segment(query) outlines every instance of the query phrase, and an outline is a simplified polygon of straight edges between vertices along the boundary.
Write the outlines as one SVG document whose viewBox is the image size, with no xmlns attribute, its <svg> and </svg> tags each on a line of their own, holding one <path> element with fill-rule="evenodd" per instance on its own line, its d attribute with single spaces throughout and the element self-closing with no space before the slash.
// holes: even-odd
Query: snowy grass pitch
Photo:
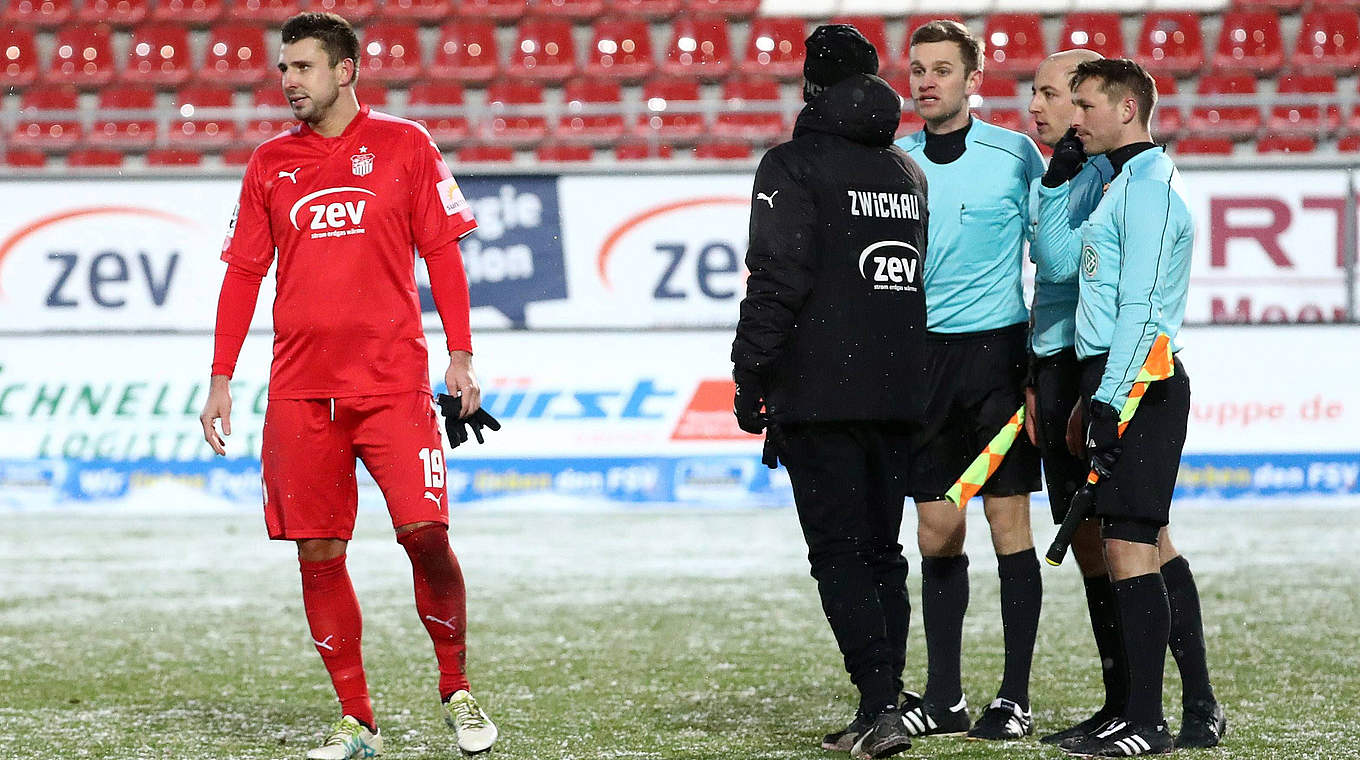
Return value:
<svg viewBox="0 0 1360 760">
<path fill-rule="evenodd" d="M 818 605 L 793 511 L 549 512 L 457 512 L 452 536 L 469 584 L 471 627 L 469 661 L 475 691 L 502 730 L 493 758 L 822 758 L 819 736 L 849 719 L 855 701 Z M 5 515 L 0 533 L 0 735 L 7 758 L 300 758 L 337 714 L 333 694 L 307 635 L 292 545 L 268 542 L 254 512 L 181 515 L 22 512 Z M 1221 750 L 1178 753 L 1209 758 L 1360 758 L 1360 563 L 1355 560 L 1360 508 L 1251 506 L 1178 506 L 1174 535 L 1200 580 L 1214 682 L 1231 721 L 1227 743 Z M 365 653 L 372 691 L 390 758 L 448 758 L 458 753 L 435 708 L 433 651 L 413 609 L 409 565 L 380 512 L 363 512 L 349 560 L 365 615 Z M 1046 595 L 1032 689 L 1037 732 L 1049 732 L 1086 716 L 1099 699 L 1099 677 L 1077 572 L 1069 566 L 1044 571 Z M 993 696 L 1002 662 L 995 564 L 979 509 L 971 516 L 972 598 L 965 629 L 964 681 L 974 715 Z M 903 758 L 1061 757 L 1033 740 L 1002 745 L 926 738 Z M 925 682 L 917 558 L 911 549 L 913 610 L 907 682 L 919 688 Z M 1180 722 L 1179 682 L 1169 657 L 1165 704 L 1174 732 Z M 1038 526 L 1041 551 L 1053 527 Z"/>
</svg>

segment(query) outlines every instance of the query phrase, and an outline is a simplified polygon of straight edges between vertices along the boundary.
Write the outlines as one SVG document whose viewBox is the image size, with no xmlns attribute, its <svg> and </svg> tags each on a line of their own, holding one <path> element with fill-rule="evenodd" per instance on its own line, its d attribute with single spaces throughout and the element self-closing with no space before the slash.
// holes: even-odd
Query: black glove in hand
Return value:
<svg viewBox="0 0 1360 760">
<path fill-rule="evenodd" d="M 1083 146 L 1074 128 L 1070 128 L 1056 144 L 1048 168 L 1042 178 L 1042 184 L 1046 187 L 1055 188 L 1069 181 L 1079 173 L 1086 160 Z"/>
<path fill-rule="evenodd" d="M 440 393 L 437 397 L 437 402 L 445 419 L 445 428 L 448 435 L 449 448 L 455 448 L 469 439 L 468 428 L 469 426 L 478 443 L 484 444 L 483 428 L 498 432 L 501 428 L 500 423 L 483 408 L 479 408 L 465 419 L 461 418 L 461 397 Z"/>
<path fill-rule="evenodd" d="M 1091 401 L 1088 407 L 1087 419 L 1086 452 L 1091 468 L 1103 478 L 1110 477 L 1122 453 L 1122 444 L 1119 437 L 1119 414 L 1111 405 L 1101 402 Z"/>
<path fill-rule="evenodd" d="M 766 427 L 768 423 L 768 417 L 763 410 L 764 404 L 763 393 L 759 386 L 749 381 L 737 380 L 733 411 L 739 426 L 743 431 L 752 434 L 760 434 Z"/>
</svg>

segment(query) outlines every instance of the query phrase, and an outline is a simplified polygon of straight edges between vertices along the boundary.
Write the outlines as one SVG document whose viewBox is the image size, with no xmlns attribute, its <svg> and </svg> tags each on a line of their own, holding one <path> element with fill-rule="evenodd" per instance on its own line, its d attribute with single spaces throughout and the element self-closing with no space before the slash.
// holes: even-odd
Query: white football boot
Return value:
<svg viewBox="0 0 1360 760">
<path fill-rule="evenodd" d="M 307 760 L 352 760 L 356 758 L 372 758 L 380 754 L 382 749 L 382 739 L 378 731 L 371 731 L 352 716 L 346 715 L 335 723 L 322 746 L 309 750 L 306 754 Z"/>
<path fill-rule="evenodd" d="M 466 754 L 477 754 L 490 750 L 498 738 L 498 729 L 467 690 L 456 691 L 443 705 L 444 717 L 447 724 L 455 730 L 459 749 Z"/>
</svg>

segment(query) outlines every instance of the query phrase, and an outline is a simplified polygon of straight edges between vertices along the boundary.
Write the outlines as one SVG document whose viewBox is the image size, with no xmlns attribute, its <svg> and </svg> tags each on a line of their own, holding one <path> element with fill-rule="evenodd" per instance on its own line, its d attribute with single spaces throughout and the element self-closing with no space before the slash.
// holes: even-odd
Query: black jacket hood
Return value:
<svg viewBox="0 0 1360 760">
<path fill-rule="evenodd" d="M 794 139 L 807 132 L 820 132 L 841 136 L 861 144 L 872 146 L 886 146 L 892 143 L 900 121 L 901 109 L 901 97 L 882 79 L 874 75 L 858 74 L 847 78 L 828 88 L 806 105 L 797 119 L 793 134 Z"/>
</svg>

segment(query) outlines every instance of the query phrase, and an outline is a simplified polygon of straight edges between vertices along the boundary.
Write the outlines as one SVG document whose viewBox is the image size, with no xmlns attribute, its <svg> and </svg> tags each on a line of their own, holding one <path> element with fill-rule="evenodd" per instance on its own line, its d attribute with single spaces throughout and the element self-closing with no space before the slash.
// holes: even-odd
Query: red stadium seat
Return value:
<svg viewBox="0 0 1360 760">
<path fill-rule="evenodd" d="M 233 91 L 224 87 L 205 85 L 183 87 L 176 95 L 175 102 L 180 118 L 172 120 L 167 137 L 172 145 L 188 144 L 200 149 L 224 148 L 238 139 L 236 126 L 230 115 L 203 115 L 203 109 L 225 109 L 233 106 Z"/>
<path fill-rule="evenodd" d="M 1340 152 L 1352 153 L 1350 152 L 1360 152 L 1360 134 L 1352 134 L 1341 137 L 1337 142 L 1337 150 Z"/>
<path fill-rule="evenodd" d="M 720 161 L 749 159 L 752 155 L 752 147 L 747 143 L 742 141 L 724 140 L 704 140 L 696 145 L 693 152 L 695 158 L 702 160 L 716 160 Z"/>
<path fill-rule="evenodd" d="M 99 87 L 108 84 L 113 78 L 115 71 L 111 42 L 112 34 L 111 29 L 105 25 L 67 26 L 56 31 L 53 56 L 46 78 L 49 82 L 75 85 L 84 88 Z"/>
<path fill-rule="evenodd" d="M 255 114 L 247 120 L 245 130 L 241 135 L 240 142 L 250 146 L 254 146 L 288 129 L 296 123 L 292 116 L 286 97 L 280 87 L 265 87 L 256 91 L 254 97 Z"/>
<path fill-rule="evenodd" d="M 608 0 L 608 12 L 625 16 L 649 19 L 660 19 L 672 17 L 678 12 L 681 4 L 679 0 Z"/>
<path fill-rule="evenodd" d="M 356 89 L 356 97 L 361 106 L 365 105 L 381 111 L 387 107 L 389 92 L 386 86 L 361 78 Z"/>
<path fill-rule="evenodd" d="M 771 76 L 783 79 L 801 78 L 804 58 L 804 41 L 807 36 L 802 18 L 786 17 L 774 18 L 758 17 L 751 21 L 746 49 L 741 66 L 745 74 Z"/>
<path fill-rule="evenodd" d="M 221 17 L 225 9 L 223 0 L 158 0 L 151 11 L 151 19 L 158 21 L 174 21 L 193 26 L 210 26 Z"/>
<path fill-rule="evenodd" d="M 1228 73 L 1248 71 L 1258 75 L 1272 73 L 1280 68 L 1284 55 L 1278 15 L 1272 11 L 1230 11 L 1222 15 L 1222 26 L 1213 62 L 1215 72 Z"/>
<path fill-rule="evenodd" d="M 621 161 L 671 159 L 673 152 L 672 147 L 668 144 L 660 143 L 644 140 L 625 140 L 616 144 L 614 151 L 615 159 Z"/>
<path fill-rule="evenodd" d="M 385 0 L 379 12 L 379 17 L 390 21 L 413 22 L 428 24 L 440 22 L 454 12 L 454 5 L 453 0 Z"/>
<path fill-rule="evenodd" d="M 1267 135 L 1258 140 L 1256 144 L 1256 153 L 1261 154 L 1274 154 L 1278 153 L 1291 154 L 1302 154 L 1311 153 L 1316 150 L 1316 141 L 1312 136 L 1298 135 L 1287 136 L 1281 135 Z"/>
<path fill-rule="evenodd" d="M 0 28 L 0 92 L 13 88 L 21 88 L 33 84 L 37 79 L 39 68 L 37 41 L 33 30 L 17 25 L 7 25 Z"/>
<path fill-rule="evenodd" d="M 1304 15 L 1295 50 L 1289 62 L 1295 71 L 1306 73 L 1344 74 L 1360 69 L 1360 15 L 1354 10 L 1314 10 Z"/>
<path fill-rule="evenodd" d="M 577 79 L 567 83 L 564 90 L 565 113 L 560 117 L 556 132 L 561 139 L 579 142 L 610 142 L 622 136 L 625 130 L 624 120 L 620 107 L 622 96 L 620 84 L 612 80 Z"/>
<path fill-rule="evenodd" d="M 452 16 L 461 19 L 487 19 L 495 21 L 506 22 L 516 20 L 524 16 L 530 5 L 529 0 L 456 0 L 459 9 Z"/>
<path fill-rule="evenodd" d="M 1119 13 L 1110 12 L 1076 12 L 1066 15 L 1059 39 L 1058 50 L 1082 48 L 1095 51 L 1108 58 L 1125 57 L 1125 46 Z"/>
<path fill-rule="evenodd" d="M 760 5 L 760 0 L 683 0 L 681 7 L 682 12 L 708 14 L 717 14 L 727 18 L 740 17 L 750 17 L 756 13 Z"/>
<path fill-rule="evenodd" d="M 1018 85 L 1015 80 L 1004 77 L 985 75 L 978 92 L 982 99 L 982 103 L 976 110 L 980 117 L 993 124 L 1016 131 L 1025 131 L 1026 121 L 1020 110 L 1012 106 L 1001 105 L 995 106 L 989 105 L 989 100 L 995 102 L 1000 99 L 1016 97 L 1019 92 Z"/>
<path fill-rule="evenodd" d="M 280 25 L 289 18 L 302 10 L 302 0 L 232 0 L 226 14 L 229 20 L 255 23 L 271 27 Z"/>
<path fill-rule="evenodd" d="M 592 20 L 604 13 L 605 0 L 538 0 L 534 7 L 534 12 L 541 15 L 561 17 L 573 20 L 584 21 Z"/>
<path fill-rule="evenodd" d="M 187 28 L 171 22 L 151 22 L 133 31 L 126 65 L 122 73 L 123 81 L 160 86 L 175 86 L 186 82 L 193 72 Z"/>
<path fill-rule="evenodd" d="M 1185 129 L 1186 121 L 1183 110 L 1179 107 L 1164 105 L 1159 102 L 1154 112 L 1153 133 L 1158 140 L 1164 140 L 1180 134 Z M 1163 75 L 1155 78 L 1159 96 L 1174 96 L 1178 94 L 1178 84 L 1175 78 Z"/>
<path fill-rule="evenodd" d="M 377 9 L 377 0 L 310 0 L 306 10 L 317 12 L 329 12 L 338 14 L 356 26 L 361 25 L 373 15 Z"/>
<path fill-rule="evenodd" d="M 448 110 L 464 105 L 464 95 L 462 87 L 454 83 L 419 83 L 412 86 L 408 92 L 407 117 L 419 122 L 427 129 L 436 143 L 442 147 L 451 146 L 468 138 L 472 132 L 467 117 Z"/>
<path fill-rule="evenodd" d="M 1196 91 L 1202 104 L 1193 109 L 1191 116 L 1191 130 L 1198 136 L 1220 136 L 1232 138 L 1250 138 L 1261 126 L 1260 109 L 1254 105 L 1215 105 L 1214 95 L 1256 95 L 1256 79 L 1251 74 L 1228 74 L 1223 75 L 1207 75 L 1201 78 Z"/>
<path fill-rule="evenodd" d="M 123 165 L 124 157 L 122 153 L 115 150 L 95 148 L 90 148 L 73 151 L 66 156 L 67 166 L 75 168 L 94 168 L 98 169 L 111 168 L 118 168 Z"/>
<path fill-rule="evenodd" d="M 14 146 L 52 151 L 69 149 L 81 140 L 82 131 L 78 117 L 74 113 L 67 115 L 38 115 L 32 111 L 76 111 L 78 107 L 78 92 L 70 85 L 34 88 L 27 91 L 22 95 L 16 128 L 10 142 Z"/>
<path fill-rule="evenodd" d="M 1230 139 L 1222 138 L 1186 137 L 1176 141 L 1172 149 L 1173 153 L 1183 155 L 1228 155 L 1232 154 L 1234 147 Z"/>
<path fill-rule="evenodd" d="M 664 74 L 710 80 L 720 79 L 731 71 L 732 63 L 726 21 L 717 17 L 679 16 L 672 23 L 672 34 L 661 69 Z"/>
<path fill-rule="evenodd" d="M 361 82 L 365 79 L 385 84 L 411 81 L 422 75 L 421 54 L 417 26 L 392 23 L 374 23 L 365 28 L 361 36 L 361 57 L 360 68 Z"/>
<path fill-rule="evenodd" d="M 1047 49 L 1043 38 L 1041 20 L 1037 14 L 1023 13 L 994 13 L 987 18 L 984 32 L 986 71 L 1024 76 L 1028 76 L 1047 55 Z"/>
<path fill-rule="evenodd" d="M 499 141 L 522 144 L 540 141 L 548 134 L 547 118 L 542 114 L 543 94 L 541 86 L 532 82 L 507 78 L 494 83 L 488 88 L 486 97 L 492 113 L 486 128 L 487 137 Z"/>
<path fill-rule="evenodd" d="M 591 145 L 576 143 L 546 143 L 536 148 L 535 155 L 537 160 L 545 162 L 575 163 L 588 162 L 593 159 L 594 149 Z"/>
<path fill-rule="evenodd" d="M 700 92 L 698 83 L 690 78 L 658 78 L 650 81 L 643 86 L 643 96 L 648 109 L 640 115 L 634 132 L 642 136 L 654 136 L 670 141 L 694 139 L 704 135 L 707 131 L 704 115 L 699 109 Z"/>
<path fill-rule="evenodd" d="M 11 168 L 34 169 L 45 167 L 47 160 L 47 154 L 39 150 L 8 150 L 3 152 L 5 165 Z"/>
<path fill-rule="evenodd" d="M 240 86 L 255 86 L 278 77 L 274 61 L 268 60 L 264 32 L 261 27 L 236 23 L 223 23 L 210 28 L 208 35 L 206 59 L 198 74 L 200 79 L 207 82 Z"/>
<path fill-rule="evenodd" d="M 880 16 L 865 16 L 861 15 L 847 16 L 842 15 L 832 18 L 830 23 L 840 23 L 852 25 L 874 45 L 878 55 L 880 68 L 878 76 L 883 76 L 895 69 L 895 58 L 889 44 L 884 19 Z M 798 46 L 801 56 L 803 49 L 801 40 Z"/>
<path fill-rule="evenodd" d="M 592 40 L 586 67 L 587 74 L 609 77 L 623 81 L 642 80 L 652 73 L 655 68 L 649 31 L 645 19 L 635 18 L 631 19 L 603 19 L 595 22 L 592 27 Z"/>
<path fill-rule="evenodd" d="M 427 71 L 432 78 L 471 83 L 487 82 L 497 74 L 498 68 L 495 26 L 490 21 L 476 20 L 453 20 L 441 27 L 433 61 Z"/>
<path fill-rule="evenodd" d="M 1269 132 L 1290 136 L 1304 135 L 1313 136 L 1325 135 L 1337 129 L 1341 121 L 1341 113 L 1336 105 L 1326 106 L 1306 104 L 1281 104 L 1272 108 L 1268 122 Z M 1277 94 L 1282 95 L 1308 95 L 1337 97 L 1336 79 L 1330 75 L 1295 75 L 1282 76 L 1277 85 Z"/>
<path fill-rule="evenodd" d="M 722 93 L 724 108 L 716 118 L 712 132 L 716 137 L 751 141 L 759 143 L 771 143 L 787 136 L 788 131 L 780 105 L 781 101 L 778 83 L 772 78 L 730 78 L 724 82 Z"/>
<path fill-rule="evenodd" d="M 85 0 L 76 14 L 78 22 L 90 24 L 105 23 L 119 27 L 127 27 L 139 24 L 148 18 L 150 0 Z"/>
<path fill-rule="evenodd" d="M 924 121 L 909 104 L 903 109 L 896 135 L 899 137 L 921 131 L 924 127 Z"/>
<path fill-rule="evenodd" d="M 200 165 L 202 161 L 202 155 L 199 151 L 180 148 L 165 148 L 150 150 L 145 156 L 146 164 L 151 167 L 191 167 Z"/>
<path fill-rule="evenodd" d="M 1155 75 L 1159 74 L 1182 75 L 1194 73 L 1204 66 L 1205 60 L 1202 35 L 1198 15 L 1192 12 L 1170 11 L 1157 11 L 1144 15 L 1134 58 Z"/>
<path fill-rule="evenodd" d="M 5 6 L 0 22 L 46 28 L 59 26 L 69 21 L 73 15 L 73 0 L 10 0 Z"/>
<path fill-rule="evenodd" d="M 100 91 L 95 123 L 87 139 L 90 146 L 137 150 L 146 150 L 156 141 L 157 123 L 154 112 L 156 105 L 156 94 L 151 88 L 133 85 L 115 85 Z M 141 116 L 112 116 L 108 113 L 114 110 L 141 110 L 147 112 Z"/>
<path fill-rule="evenodd" d="M 240 167 L 246 165 L 254 151 L 254 147 L 237 147 L 226 150 L 221 153 L 221 159 L 224 165 L 231 167 Z"/>
<path fill-rule="evenodd" d="M 543 82 L 559 82 L 576 74 L 576 64 L 571 22 L 562 18 L 531 18 L 521 22 L 516 31 L 516 38 L 506 70 L 507 75 Z"/>
<path fill-rule="evenodd" d="M 1305 4 L 1305 0 L 1233 0 L 1231 7 L 1235 9 L 1248 10 L 1271 9 L 1281 12 L 1297 12 Z"/>
<path fill-rule="evenodd" d="M 508 163 L 514 161 L 514 150 L 511 146 L 499 145 L 473 145 L 460 148 L 456 153 L 458 163 Z"/>
</svg>

